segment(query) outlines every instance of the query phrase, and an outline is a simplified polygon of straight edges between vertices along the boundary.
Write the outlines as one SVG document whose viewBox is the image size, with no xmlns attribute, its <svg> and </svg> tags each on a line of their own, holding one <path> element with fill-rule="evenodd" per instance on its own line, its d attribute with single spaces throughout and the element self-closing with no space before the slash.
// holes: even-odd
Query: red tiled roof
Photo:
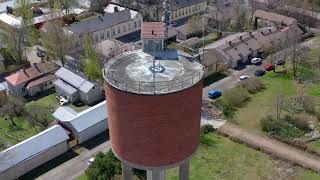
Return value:
<svg viewBox="0 0 320 180">
<path fill-rule="evenodd" d="M 7 82 L 8 81 L 11 84 L 15 86 L 16 85 L 20 84 L 28 80 L 29 80 L 29 78 L 27 74 L 22 70 L 21 70 L 17 72 L 9 76 L 8 76 L 5 78 Z"/>
<path fill-rule="evenodd" d="M 142 23 L 141 32 L 141 38 L 164 38 L 165 34 L 164 35 L 165 29 L 165 27 L 163 22 L 144 22 Z"/>
<path fill-rule="evenodd" d="M 46 82 L 52 80 L 56 78 L 56 76 L 52 74 L 50 74 L 48 75 L 43 77 L 39 79 L 32 81 L 28 84 L 27 89 L 29 89 L 36 86 Z"/>
<path fill-rule="evenodd" d="M 52 72 L 58 69 L 60 67 L 55 64 L 51 62 L 47 62 L 43 63 L 40 63 L 36 64 L 29 68 L 23 70 L 23 69 L 13 74 L 6 77 L 5 79 L 11 84 L 15 86 L 33 79 L 45 74 Z"/>
</svg>

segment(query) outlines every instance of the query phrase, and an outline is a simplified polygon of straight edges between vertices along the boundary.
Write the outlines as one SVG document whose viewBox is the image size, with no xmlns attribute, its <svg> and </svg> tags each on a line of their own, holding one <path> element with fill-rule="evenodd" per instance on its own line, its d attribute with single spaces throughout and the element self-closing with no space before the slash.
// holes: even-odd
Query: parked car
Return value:
<svg viewBox="0 0 320 180">
<path fill-rule="evenodd" d="M 252 78 L 251 77 L 247 75 L 243 75 L 239 77 L 239 81 L 243 81 L 244 80 Z"/>
<path fill-rule="evenodd" d="M 40 51 L 40 50 L 36 53 L 38 57 L 43 58 L 47 56 L 46 52 L 44 51 Z"/>
<path fill-rule="evenodd" d="M 274 65 L 270 64 L 266 64 L 264 68 L 265 68 L 266 71 L 271 71 L 275 69 Z"/>
<path fill-rule="evenodd" d="M 275 64 L 279 66 L 284 65 L 285 64 L 285 60 L 278 60 L 278 62 L 277 60 Z"/>
<path fill-rule="evenodd" d="M 262 61 L 262 59 L 260 58 L 253 58 L 252 60 L 251 58 L 251 63 L 256 65 L 257 64 L 261 63 Z"/>
<path fill-rule="evenodd" d="M 93 162 L 94 162 L 95 158 L 93 157 L 89 159 L 87 163 L 89 167 Z"/>
<path fill-rule="evenodd" d="M 208 97 L 212 99 L 215 99 L 221 96 L 223 92 L 222 90 L 217 89 L 213 89 L 208 92 Z"/>
<path fill-rule="evenodd" d="M 265 75 L 266 71 L 262 69 L 259 69 L 255 71 L 254 74 L 255 76 L 259 77 Z"/>
</svg>

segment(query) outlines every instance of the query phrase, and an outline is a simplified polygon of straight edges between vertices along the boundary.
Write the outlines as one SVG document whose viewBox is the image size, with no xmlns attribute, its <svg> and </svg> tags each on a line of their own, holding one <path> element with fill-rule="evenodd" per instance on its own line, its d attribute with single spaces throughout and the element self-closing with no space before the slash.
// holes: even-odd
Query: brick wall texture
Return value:
<svg viewBox="0 0 320 180">
<path fill-rule="evenodd" d="M 202 86 L 203 82 L 201 81 L 190 88 L 179 92 L 163 95 L 156 95 L 154 96 L 133 94 L 116 89 L 106 83 L 105 88 L 107 100 L 108 119 L 110 136 L 112 148 L 118 156 L 125 160 L 138 165 L 150 167 L 154 167 L 171 165 L 179 162 L 190 156 L 197 148 L 199 144 L 200 129 L 201 109 Z"/>
</svg>

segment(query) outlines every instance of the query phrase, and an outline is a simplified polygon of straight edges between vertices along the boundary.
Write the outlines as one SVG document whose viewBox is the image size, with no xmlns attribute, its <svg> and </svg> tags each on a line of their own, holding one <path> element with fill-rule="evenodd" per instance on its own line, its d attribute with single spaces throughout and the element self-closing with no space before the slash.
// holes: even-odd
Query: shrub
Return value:
<svg viewBox="0 0 320 180">
<path fill-rule="evenodd" d="M 221 106 L 223 114 L 226 118 L 232 118 L 234 116 L 235 112 L 236 109 L 234 107 L 227 105 L 225 105 L 225 104 Z"/>
<path fill-rule="evenodd" d="M 263 131 L 267 132 L 271 132 L 277 130 L 275 129 L 279 128 L 279 123 L 273 116 L 269 115 L 265 117 L 260 120 L 260 123 Z"/>
<path fill-rule="evenodd" d="M 214 132 L 215 130 L 212 125 L 207 124 L 207 125 L 202 126 L 201 129 L 201 133 L 206 134 L 211 133 L 209 132 Z"/>
<path fill-rule="evenodd" d="M 248 92 L 252 94 L 256 93 L 260 91 L 261 91 L 266 88 L 264 83 L 260 80 L 257 78 L 251 78 L 253 79 L 248 79 L 244 81 L 239 82 L 238 86 L 242 88 L 247 89 Z"/>
<path fill-rule="evenodd" d="M 248 91 L 244 88 L 240 87 L 236 87 L 229 90 L 224 93 L 221 99 L 222 103 L 225 105 L 233 107 L 241 107 L 244 103 L 245 102 L 249 100 L 250 98 Z"/>
<path fill-rule="evenodd" d="M 295 125 L 298 128 L 306 132 L 310 131 L 312 129 L 310 129 L 308 121 L 309 121 L 307 116 L 306 116 L 302 114 L 298 115 L 297 115 L 293 117 L 288 118 L 288 121 Z"/>
</svg>

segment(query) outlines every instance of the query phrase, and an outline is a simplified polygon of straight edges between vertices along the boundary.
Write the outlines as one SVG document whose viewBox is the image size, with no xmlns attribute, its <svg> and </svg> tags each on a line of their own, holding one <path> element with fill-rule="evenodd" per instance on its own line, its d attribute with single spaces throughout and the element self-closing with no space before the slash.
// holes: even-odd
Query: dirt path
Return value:
<svg viewBox="0 0 320 180">
<path fill-rule="evenodd" d="M 314 156 L 297 149 L 286 144 L 277 141 L 267 137 L 251 133 L 236 126 L 229 123 L 225 123 L 224 125 L 220 127 L 217 131 L 235 141 L 244 143 L 253 148 L 260 150 L 280 159 L 288 161 L 292 163 L 315 171 L 320 173 L 320 161 Z"/>
</svg>

